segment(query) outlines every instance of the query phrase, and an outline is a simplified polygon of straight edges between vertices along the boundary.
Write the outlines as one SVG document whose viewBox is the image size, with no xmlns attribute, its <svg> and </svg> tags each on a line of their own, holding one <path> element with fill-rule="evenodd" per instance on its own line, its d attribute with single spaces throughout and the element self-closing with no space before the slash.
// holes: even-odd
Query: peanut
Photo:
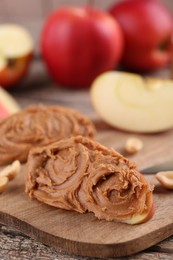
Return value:
<svg viewBox="0 0 173 260">
<path fill-rule="evenodd" d="M 4 168 L 0 173 L 0 178 L 3 177 L 8 177 L 9 181 L 10 181 L 15 178 L 15 177 L 19 172 L 20 174 L 21 169 L 21 165 L 19 161 L 17 160 L 15 161 L 11 164 Z"/>
<path fill-rule="evenodd" d="M 138 138 L 131 138 L 127 139 L 127 140 L 125 144 L 125 151 L 129 153 L 129 154 L 133 154 L 139 151 L 143 148 L 143 142 Z"/>
<path fill-rule="evenodd" d="M 0 192 L 3 192 L 7 186 L 9 181 L 13 180 L 17 174 L 19 174 L 21 170 L 21 166 L 20 162 L 16 160 L 17 161 L 15 161 L 11 164 L 4 168 L 0 173 Z"/>
<path fill-rule="evenodd" d="M 164 171 L 162 172 L 158 172 L 156 175 L 157 180 L 161 183 L 161 185 L 167 189 L 173 189 L 173 171 Z"/>
</svg>

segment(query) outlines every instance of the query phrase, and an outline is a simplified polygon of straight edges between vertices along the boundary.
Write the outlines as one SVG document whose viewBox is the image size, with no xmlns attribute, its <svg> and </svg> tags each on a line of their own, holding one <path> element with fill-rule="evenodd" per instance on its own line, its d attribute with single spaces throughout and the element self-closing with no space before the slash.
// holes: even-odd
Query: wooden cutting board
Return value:
<svg viewBox="0 0 173 260">
<path fill-rule="evenodd" d="M 155 244 L 167 237 L 173 234 L 173 192 L 166 190 L 159 185 L 154 175 L 145 177 L 155 186 L 154 196 L 156 211 L 154 217 L 146 223 L 133 226 L 114 222 L 109 222 L 97 220 L 92 213 L 82 214 L 63 210 L 52 207 L 35 200 L 31 200 L 24 192 L 24 186 L 25 166 L 23 166 L 21 174 L 13 181 L 9 185 L 5 192 L 0 195 L 0 222 L 8 225 L 39 241 L 48 245 L 61 248 L 69 252 L 79 255 L 97 257 L 109 257 L 126 256 L 138 252 Z M 138 136 L 144 141 L 144 149 L 136 155 L 129 157 L 132 160 L 137 162 L 140 168 L 168 159 L 173 158 L 173 143 L 173 131 L 156 135 L 142 135 Z M 125 140 L 132 135 L 130 134 L 121 132 L 110 128 L 97 122 L 97 126 L 99 125 L 98 141 L 107 146 L 115 148 L 122 153 Z"/>
</svg>

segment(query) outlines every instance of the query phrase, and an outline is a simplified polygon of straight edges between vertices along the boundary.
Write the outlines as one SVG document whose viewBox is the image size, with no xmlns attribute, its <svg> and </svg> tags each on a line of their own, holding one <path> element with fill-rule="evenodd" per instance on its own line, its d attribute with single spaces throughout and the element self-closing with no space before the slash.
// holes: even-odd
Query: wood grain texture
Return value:
<svg viewBox="0 0 173 260">
<path fill-rule="evenodd" d="M 46 246 L 30 238 L 15 230 L 5 226 L 0 226 L 0 244 L 1 260 L 36 260 L 40 259 L 49 260 L 87 260 L 91 259 L 90 257 L 85 257 L 75 256 L 59 249 L 55 249 L 51 247 Z M 156 260 L 160 259 L 164 260 L 172 260 L 172 256 L 173 252 L 172 247 L 173 241 L 173 237 L 172 237 L 160 243 L 156 246 L 154 246 L 149 249 L 142 252 L 129 257 L 116 258 L 118 260 L 145 260 L 149 259 Z M 98 260 L 101 258 L 93 258 L 93 256 L 91 260 Z M 114 258 L 109 258 L 109 260 L 114 259 Z"/>
<path fill-rule="evenodd" d="M 27 235 L 41 242 L 50 246 L 62 248 L 64 250 L 79 255 L 94 257 L 99 257 L 103 258 L 108 257 L 116 257 L 130 255 L 145 249 L 159 242 L 169 236 L 173 234 L 173 217 L 172 213 L 173 203 L 173 194 L 171 191 L 167 191 L 159 185 L 155 177 L 156 176 L 146 176 L 150 183 L 155 184 L 154 201 L 155 199 L 156 212 L 153 218 L 149 221 L 143 224 L 133 226 L 120 223 L 97 220 L 92 213 L 80 214 L 75 212 L 58 209 L 44 204 L 36 200 L 31 200 L 24 192 L 24 188 L 25 166 L 23 166 L 22 172 L 9 186 L 0 198 L 0 222 L 17 229 Z"/>
</svg>

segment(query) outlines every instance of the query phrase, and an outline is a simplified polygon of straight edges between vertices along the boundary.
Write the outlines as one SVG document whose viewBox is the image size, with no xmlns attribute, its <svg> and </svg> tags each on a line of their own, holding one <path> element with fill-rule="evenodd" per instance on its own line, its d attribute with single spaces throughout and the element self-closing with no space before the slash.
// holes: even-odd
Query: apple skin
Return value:
<svg viewBox="0 0 173 260">
<path fill-rule="evenodd" d="M 153 196 L 153 192 L 151 189 L 151 191 L 147 193 L 146 197 L 146 201 L 145 204 L 147 207 L 147 209 L 143 209 L 145 210 L 141 213 L 137 215 L 135 215 L 130 219 L 123 221 L 123 223 L 134 225 L 136 224 L 140 224 L 146 222 L 152 218 L 155 212 L 155 206 Z M 143 183 L 147 183 L 147 182 L 144 176 L 141 173 L 141 178 L 143 182 Z"/>
<path fill-rule="evenodd" d="M 66 86 L 76 88 L 89 86 L 96 76 L 103 72 L 114 68 L 120 60 L 123 50 L 123 36 L 119 25 L 111 15 L 102 11 L 88 7 L 62 7 L 49 16 L 45 24 L 41 37 L 41 44 L 42 54 L 50 73 L 56 82 Z"/>
<path fill-rule="evenodd" d="M 118 21 L 121 27 L 124 34 L 125 41 L 125 45 L 124 52 L 121 62 L 124 66 L 130 69 L 138 71 L 144 71 L 156 69 L 160 68 L 164 66 L 170 62 L 172 54 L 171 54 L 173 47 L 171 38 L 173 34 L 173 19 L 170 13 L 159 1 L 155 0 L 125 0 L 111 7 L 110 12 L 114 18 Z"/>
<path fill-rule="evenodd" d="M 7 107 L 4 107 L 1 103 L 0 105 L 0 119 L 4 118 L 10 114 L 6 108 Z"/>
<path fill-rule="evenodd" d="M 130 219 L 123 221 L 121 222 L 128 224 L 134 225 L 144 223 L 150 220 L 153 216 L 155 212 L 155 206 L 153 198 L 153 196 L 152 192 L 150 192 L 147 197 L 146 205 L 148 206 L 148 210 L 143 212 L 143 213 L 136 215 Z"/>
<path fill-rule="evenodd" d="M 7 62 L 7 66 L 1 70 L 0 71 L 0 84 L 3 88 L 8 89 L 17 84 L 22 80 L 28 71 L 31 59 L 32 59 L 32 53 L 30 53 L 25 56 L 18 58 L 16 58 L 12 59 L 12 64 L 8 64 Z"/>
<path fill-rule="evenodd" d="M 0 120 L 4 118 L 9 116 L 10 115 L 19 111 L 20 111 L 20 107 L 16 100 L 7 92 L 4 88 L 0 87 Z"/>
<path fill-rule="evenodd" d="M 28 70 L 32 55 L 34 47 L 33 41 L 31 36 L 29 32 L 24 27 L 17 24 L 9 23 L 0 24 L 0 83 L 1 87 L 5 88 L 9 88 L 13 87 L 19 83 L 23 78 Z"/>
</svg>

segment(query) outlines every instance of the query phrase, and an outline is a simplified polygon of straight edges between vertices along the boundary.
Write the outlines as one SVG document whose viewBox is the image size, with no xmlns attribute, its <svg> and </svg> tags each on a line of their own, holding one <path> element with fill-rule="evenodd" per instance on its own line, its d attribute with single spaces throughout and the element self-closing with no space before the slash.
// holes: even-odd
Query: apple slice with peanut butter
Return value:
<svg viewBox="0 0 173 260">
<path fill-rule="evenodd" d="M 88 138 L 80 136 L 76 136 L 59 141 L 44 147 L 40 147 L 34 148 L 30 151 L 27 164 L 26 193 L 31 197 L 43 202 L 49 205 L 67 210 L 76 211 L 80 213 L 93 212 L 98 219 L 103 219 L 109 221 L 117 221 L 130 224 L 135 224 L 144 222 L 151 218 L 154 212 L 154 205 L 152 192 L 154 187 L 149 184 L 138 170 L 135 164 L 131 162 L 113 149 L 109 149 L 94 141 Z"/>
</svg>

